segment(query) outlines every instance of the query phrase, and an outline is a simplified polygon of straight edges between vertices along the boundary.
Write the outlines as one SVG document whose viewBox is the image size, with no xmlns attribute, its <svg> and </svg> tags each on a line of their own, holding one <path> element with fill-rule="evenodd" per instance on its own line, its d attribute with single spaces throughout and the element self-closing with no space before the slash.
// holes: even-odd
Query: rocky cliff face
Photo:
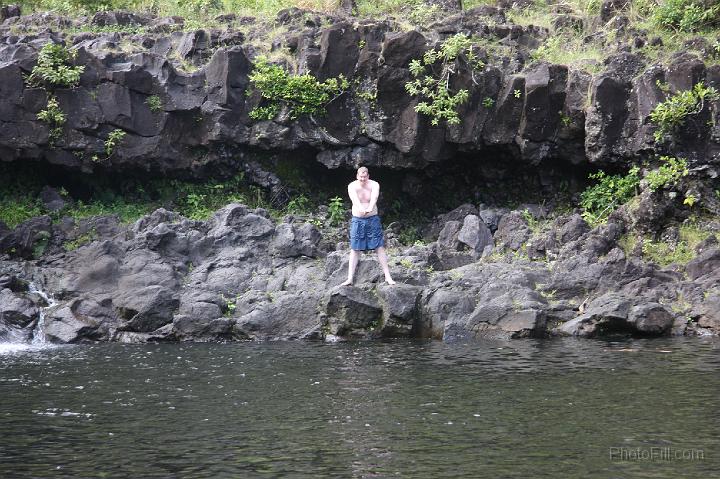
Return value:
<svg viewBox="0 0 720 479">
<path fill-rule="evenodd" d="M 535 166 L 553 158 L 569 165 L 625 164 L 668 149 L 697 165 L 708 165 L 716 176 L 719 129 L 716 104 L 707 104 L 701 116 L 670 144 L 656 144 L 648 116 L 654 106 L 669 94 L 690 88 L 699 82 L 720 88 L 720 65 L 707 66 L 695 55 L 679 53 L 664 64 L 653 64 L 628 43 L 612 49 L 596 74 L 531 60 L 530 52 L 552 33 L 538 27 L 524 27 L 507 22 L 502 8 L 483 7 L 450 15 L 426 31 L 406 30 L 396 21 L 374 21 L 318 15 L 298 10 L 281 11 L 273 34 L 250 18 L 224 18 L 226 28 L 167 33 L 181 18 L 152 18 L 119 12 L 98 14 L 89 21 L 99 29 L 110 25 L 143 28 L 143 33 L 66 33 L 78 22 L 45 15 L 7 18 L 0 28 L 0 96 L 3 110 L 0 116 L 0 158 L 4 161 L 40 161 L 80 171 L 133 170 L 203 174 L 232 165 L 258 150 L 301 152 L 331 169 L 361 164 L 399 169 L 416 169 L 466 156 L 489 164 L 512 161 Z M 408 95 L 404 86 L 411 78 L 409 63 L 457 32 L 476 37 L 484 45 L 478 53 L 485 66 L 478 71 L 456 71 L 450 87 L 468 89 L 468 100 L 459 106 L 460 125 L 432 125 L 429 117 L 414 111 L 419 100 Z M 351 80 L 351 88 L 327 105 L 327 115 L 302 116 L 294 121 L 282 113 L 271 121 L 255 121 L 247 115 L 262 100 L 248 80 L 256 55 L 264 51 L 287 63 L 295 63 L 299 73 L 310 72 L 321 80 L 342 75 Z M 68 119 L 59 138 L 51 142 L 49 127 L 35 117 L 48 101 L 45 89 L 30 88 L 24 78 L 34 66 L 41 45 L 65 40 L 77 53 L 76 63 L 85 67 L 78 89 L 58 89 L 55 94 Z M 104 142 L 114 128 L 128 133 L 109 158 L 104 159 Z M 159 97 L 159 107 L 150 109 L 148 97 Z"/>
<path fill-rule="evenodd" d="M 570 335 L 586 337 L 617 335 L 645 336 L 715 334 L 719 332 L 720 249 L 714 236 L 698 246 L 698 257 L 686 265 L 661 269 L 623 252 L 618 243 L 628 223 L 622 209 L 604 226 L 591 230 L 578 214 L 562 216 L 535 232 L 521 212 L 463 206 L 443 218 L 443 228 L 429 245 L 392 250 L 391 270 L 399 284 L 387 287 L 374 257 L 361 260 L 354 287 L 339 286 L 347 276 L 347 252 L 324 247 L 316 226 L 289 217 L 276 225 L 264 212 L 233 203 L 218 211 L 208 222 L 191 221 L 161 209 L 124 228 L 112 216 L 84 221 L 79 230 L 94 230 L 95 240 L 69 252 L 61 247 L 67 237 L 61 226 L 39 221 L 25 223 L 2 239 L 18 248 L 45 232 L 47 251 L 39 261 L 0 261 L 0 340 L 28 340 L 40 334 L 52 342 L 109 341 L 135 342 L 185 340 L 208 341 L 351 337 L 429 337 L 448 340 L 479 337 L 512 338 Z M 40 285 L 55 296 L 50 304 L 29 285 Z"/>
<path fill-rule="evenodd" d="M 523 168 L 540 170 L 550 164 L 566 175 L 598 167 L 619 168 L 667 151 L 688 159 L 691 179 L 705 198 L 717 180 L 718 146 L 717 104 L 708 101 L 693 122 L 666 143 L 656 143 L 648 116 L 659 100 L 701 82 L 720 88 L 720 66 L 707 66 L 694 55 L 679 53 L 662 64 L 653 64 L 624 43 L 611 52 L 597 74 L 531 60 L 530 51 L 552 32 L 508 23 L 503 9 L 486 7 L 454 14 L 422 31 L 405 29 L 397 22 L 322 16 L 296 10 L 280 12 L 274 36 L 252 18 L 221 18 L 229 27 L 189 32 L 171 31 L 183 19 L 146 17 L 118 12 L 101 13 L 88 20 L 98 27 L 141 25 L 143 33 L 67 33 L 76 21 L 45 15 L 6 18 L 0 29 L 0 161 L 62 166 L 66 172 L 142 172 L 200 177 L 244 169 L 259 152 L 311 161 L 317 168 L 344 169 L 363 165 L 407 172 L 444 169 L 466 175 L 519 175 Z M 128 227 L 111 217 L 53 223 L 50 217 L 37 217 L 11 230 L 0 224 L 0 278 L 0 339 L 27 340 L 41 332 L 54 342 L 102 341 L 205 340 L 353 337 L 511 337 L 718 334 L 720 251 L 713 236 L 697 246 L 697 257 L 685 266 L 656 267 L 621 247 L 622 237 L 631 227 L 659 232 L 671 206 L 647 194 L 636 209 L 621 208 L 605 225 L 592 229 L 577 213 L 558 215 L 539 230 L 533 222 L 546 216 L 539 206 L 514 211 L 468 204 L 438 218 L 425 230 L 428 244 L 393 251 L 397 287 L 382 286 L 380 270 L 370 259 L 361 261 L 357 287 L 338 287 L 346 275 L 345 250 L 334 251 L 312 224 L 290 217 L 276 224 L 265 211 L 233 203 L 205 222 L 190 220 L 161 209 Z M 406 93 L 410 62 L 458 32 L 482 38 L 482 69 L 454 71 L 452 88 L 468 90 L 468 100 L 459 106 L 460 124 L 433 123 L 415 110 L 419 100 Z M 271 120 L 253 120 L 249 113 L 263 101 L 248 78 L 260 51 L 323 80 L 344 75 L 351 87 L 326 105 L 327 114 L 292 118 L 285 108 Z M 36 116 L 47 105 L 48 92 L 25 81 L 43 44 L 65 40 L 77 51 L 76 63 L 85 67 L 77 88 L 53 90 L 67 120 L 58 136 Z M 402 188 L 420 195 L 426 186 L 409 174 Z M 118 128 L 126 133 L 108 153 L 107 141 Z M 38 285 L 55 297 L 51 305 L 29 285 Z M 92 240 L 83 245 L 79 237 L 92 231 Z M 82 246 L 67 252 L 68 240 Z"/>
</svg>

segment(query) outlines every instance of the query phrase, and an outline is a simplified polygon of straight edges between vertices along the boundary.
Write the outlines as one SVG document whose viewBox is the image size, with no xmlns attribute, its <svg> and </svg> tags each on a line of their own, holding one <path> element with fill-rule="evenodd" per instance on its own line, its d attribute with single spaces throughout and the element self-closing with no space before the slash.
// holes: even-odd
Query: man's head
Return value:
<svg viewBox="0 0 720 479">
<path fill-rule="evenodd" d="M 365 183 L 369 180 L 369 172 L 367 168 L 365 167 L 359 167 L 357 171 L 357 177 L 356 175 L 357 180 L 364 184 Z"/>
</svg>

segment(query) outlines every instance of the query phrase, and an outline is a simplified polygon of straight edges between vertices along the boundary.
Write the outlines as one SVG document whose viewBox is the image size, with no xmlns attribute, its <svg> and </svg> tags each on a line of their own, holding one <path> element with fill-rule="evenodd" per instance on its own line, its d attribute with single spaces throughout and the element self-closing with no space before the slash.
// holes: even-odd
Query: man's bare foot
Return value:
<svg viewBox="0 0 720 479">
<path fill-rule="evenodd" d="M 345 282 L 341 283 L 340 287 L 341 286 L 349 286 L 353 284 L 352 280 L 346 280 Z"/>
<path fill-rule="evenodd" d="M 386 278 L 386 280 L 385 280 L 388 285 L 394 285 L 397 283 L 394 280 Z"/>
</svg>

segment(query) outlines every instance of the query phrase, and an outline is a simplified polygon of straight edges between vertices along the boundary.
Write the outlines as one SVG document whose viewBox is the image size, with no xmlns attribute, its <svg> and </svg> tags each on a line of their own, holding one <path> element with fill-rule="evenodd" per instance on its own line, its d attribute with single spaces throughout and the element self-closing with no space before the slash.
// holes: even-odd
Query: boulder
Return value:
<svg viewBox="0 0 720 479">
<path fill-rule="evenodd" d="M 99 302 L 89 298 L 78 298 L 57 305 L 50 309 L 46 313 L 43 330 L 46 340 L 53 343 L 72 343 L 92 341 L 106 341 L 110 340 L 118 318 L 111 307 L 111 300 L 106 300 Z"/>
<path fill-rule="evenodd" d="M 420 315 L 421 311 L 420 302 L 422 291 L 421 287 L 402 284 L 399 283 L 391 286 L 382 286 L 378 287 L 377 291 L 383 311 L 383 319 L 382 326 L 380 331 L 382 336 L 391 337 L 410 337 L 419 328 Z"/>
<path fill-rule="evenodd" d="M 441 289 L 436 291 L 423 300 L 423 310 L 422 325 L 418 332 L 420 337 L 432 337 L 436 339 L 443 339 L 446 328 L 446 324 L 457 323 L 463 323 L 472 312 L 475 306 L 473 299 L 469 297 L 467 293 Z"/>
<path fill-rule="evenodd" d="M 509 249 L 513 251 L 517 251 L 527 242 L 531 235 L 531 231 L 525 219 L 521 213 L 516 210 L 503 216 L 498 225 L 498 228 L 494 236 L 495 245 L 504 249 Z"/>
<path fill-rule="evenodd" d="M 674 321 L 674 314 L 661 304 L 645 301 L 635 298 L 629 298 L 620 293 L 613 292 L 601 296 L 590 303 L 584 313 L 561 326 L 558 332 L 563 335 L 567 335 L 583 337 L 599 337 L 618 334 L 622 335 L 643 336 L 661 336 L 669 333 Z M 633 301 L 639 301 L 638 304 L 633 305 Z"/>
<path fill-rule="evenodd" d="M 299 225 L 285 223 L 281 223 L 275 227 L 275 232 L 270 243 L 270 253 L 283 258 L 290 258 L 302 256 L 315 257 L 319 254 L 318 247 L 321 237 L 319 230 L 313 225 L 308 223 L 303 223 Z"/>
<path fill-rule="evenodd" d="M 383 311 L 375 295 L 361 289 L 350 286 L 341 286 L 330 293 L 325 310 L 329 320 L 331 334 L 342 336 L 364 336 L 369 330 L 381 327 Z"/>
<path fill-rule="evenodd" d="M 688 276 L 691 280 L 695 280 L 701 278 L 706 275 L 717 274 L 720 270 L 720 248 L 715 247 L 707 249 L 700 253 L 697 257 L 693 259 L 686 265 L 686 269 Z"/>
<path fill-rule="evenodd" d="M 278 293 L 271 296 L 269 301 L 263 302 L 253 307 L 252 311 L 237 317 L 232 333 L 237 337 L 259 340 L 282 339 L 321 339 L 323 332 L 323 320 L 317 311 L 322 297 L 317 294 L 302 294 Z"/>
<path fill-rule="evenodd" d="M 118 316 L 123 320 L 119 328 L 126 331 L 141 332 L 151 332 L 173 321 L 173 317 L 179 306 L 179 299 L 172 291 L 158 285 L 151 285 L 141 289 L 137 288 L 121 291 L 118 297 L 113 300 Z"/>
<path fill-rule="evenodd" d="M 462 229 L 461 227 L 457 237 L 458 241 L 468 246 L 473 252 L 481 253 L 488 246 L 494 246 L 492 234 L 489 228 L 483 223 L 477 215 L 469 215 L 464 218 Z"/>
<path fill-rule="evenodd" d="M 23 342 L 29 340 L 32 336 L 32 328 L 39 317 L 40 310 L 32 301 L 25 297 L 15 293 L 9 289 L 2 289 L 0 292 L 0 341 L 19 341 Z"/>
</svg>

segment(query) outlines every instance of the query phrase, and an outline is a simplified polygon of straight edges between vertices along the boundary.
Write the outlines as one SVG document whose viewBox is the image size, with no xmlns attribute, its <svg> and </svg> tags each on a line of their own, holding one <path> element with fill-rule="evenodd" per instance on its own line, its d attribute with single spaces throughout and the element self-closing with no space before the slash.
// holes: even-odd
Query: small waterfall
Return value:
<svg viewBox="0 0 720 479">
<path fill-rule="evenodd" d="M 47 344 L 44 332 L 45 311 L 56 303 L 52 296 L 41 290 L 31 281 L 28 286 L 28 291 L 37 295 L 44 299 L 47 304 L 45 307 L 41 307 L 39 313 L 39 318 L 32 332 L 32 344 L 37 346 Z"/>
</svg>

